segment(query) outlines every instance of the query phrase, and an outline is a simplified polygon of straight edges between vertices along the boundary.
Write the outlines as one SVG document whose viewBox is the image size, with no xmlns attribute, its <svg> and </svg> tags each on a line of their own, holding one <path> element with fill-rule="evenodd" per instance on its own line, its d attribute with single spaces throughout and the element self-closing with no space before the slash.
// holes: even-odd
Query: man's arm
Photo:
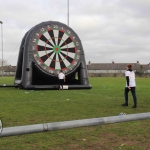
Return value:
<svg viewBox="0 0 150 150">
<path fill-rule="evenodd" d="M 127 87 L 130 89 L 129 82 L 129 76 L 126 76 Z"/>
</svg>

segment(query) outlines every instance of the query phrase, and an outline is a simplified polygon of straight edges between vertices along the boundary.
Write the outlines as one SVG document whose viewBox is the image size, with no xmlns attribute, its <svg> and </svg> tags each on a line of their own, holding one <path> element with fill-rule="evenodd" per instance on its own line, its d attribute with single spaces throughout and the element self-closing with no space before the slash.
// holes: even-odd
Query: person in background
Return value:
<svg viewBox="0 0 150 150">
<path fill-rule="evenodd" d="M 132 69 L 132 65 L 130 64 L 129 63 L 126 67 L 127 71 L 125 72 L 126 82 L 126 86 L 124 91 L 125 103 L 121 105 L 124 106 L 128 106 L 128 92 L 131 91 L 133 98 L 134 104 L 132 108 L 136 108 L 137 107 L 137 103 L 136 90 L 136 89 L 135 74 L 133 70 Z"/>
<path fill-rule="evenodd" d="M 59 85 L 59 90 L 61 90 L 62 89 L 63 91 L 63 85 L 65 81 L 65 75 L 61 69 L 59 75 L 58 73 Z"/>
</svg>

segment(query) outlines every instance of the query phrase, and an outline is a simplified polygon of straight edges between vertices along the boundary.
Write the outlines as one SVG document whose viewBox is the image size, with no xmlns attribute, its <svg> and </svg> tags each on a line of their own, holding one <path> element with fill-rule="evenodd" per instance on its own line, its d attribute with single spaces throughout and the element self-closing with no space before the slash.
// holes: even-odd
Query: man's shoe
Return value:
<svg viewBox="0 0 150 150">
<path fill-rule="evenodd" d="M 134 105 L 132 108 L 136 108 L 138 107 Z"/>
<path fill-rule="evenodd" d="M 128 106 L 128 104 L 122 104 L 122 106 Z"/>
</svg>

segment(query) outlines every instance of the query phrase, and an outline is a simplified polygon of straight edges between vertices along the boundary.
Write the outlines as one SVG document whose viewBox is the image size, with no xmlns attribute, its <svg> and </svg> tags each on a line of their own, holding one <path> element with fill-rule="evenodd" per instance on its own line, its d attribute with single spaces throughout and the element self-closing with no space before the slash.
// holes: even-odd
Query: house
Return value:
<svg viewBox="0 0 150 150">
<path fill-rule="evenodd" d="M 112 63 L 91 63 L 90 60 L 87 66 L 87 69 L 89 76 L 108 76 L 113 77 L 120 76 L 124 76 L 125 70 L 126 72 L 126 65 L 127 67 L 128 63 L 115 63 L 113 60 Z M 149 76 L 150 78 L 150 63 L 148 64 L 140 64 L 138 60 L 136 63 L 129 63 L 132 64 L 133 68 L 133 69 L 135 72 L 137 76 Z M 14 66 L 8 65 L 10 66 L 6 66 L 0 67 L 0 76 L 15 76 L 16 70 L 16 66 Z"/>
<path fill-rule="evenodd" d="M 87 66 L 87 68 L 89 76 L 124 76 L 125 70 L 126 72 L 126 65 L 127 67 L 128 63 L 115 63 L 113 60 L 112 63 L 91 63 L 89 62 Z M 136 63 L 129 63 L 132 64 L 133 68 L 133 69 L 136 73 L 137 75 L 146 74 L 146 75 L 150 74 L 150 64 L 140 64 L 138 60 Z"/>
<path fill-rule="evenodd" d="M 16 72 L 16 66 L 13 66 L 10 65 L 6 66 L 0 67 L 0 75 L 3 76 L 14 76 Z"/>
</svg>

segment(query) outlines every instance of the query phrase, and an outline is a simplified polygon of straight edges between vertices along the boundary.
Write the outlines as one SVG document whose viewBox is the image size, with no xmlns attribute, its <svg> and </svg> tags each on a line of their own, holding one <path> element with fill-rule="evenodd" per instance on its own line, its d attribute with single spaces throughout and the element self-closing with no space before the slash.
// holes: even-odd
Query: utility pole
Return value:
<svg viewBox="0 0 150 150">
<path fill-rule="evenodd" d="M 2 77 L 3 75 L 3 33 L 2 26 L 3 22 L 1 21 L 0 20 L 1 28 L 1 35 L 2 47 L 2 71 L 1 69 L 2 73 Z"/>
<path fill-rule="evenodd" d="M 68 21 L 68 27 L 69 25 L 69 0 L 68 1 L 68 15 L 67 13 Z"/>
</svg>

